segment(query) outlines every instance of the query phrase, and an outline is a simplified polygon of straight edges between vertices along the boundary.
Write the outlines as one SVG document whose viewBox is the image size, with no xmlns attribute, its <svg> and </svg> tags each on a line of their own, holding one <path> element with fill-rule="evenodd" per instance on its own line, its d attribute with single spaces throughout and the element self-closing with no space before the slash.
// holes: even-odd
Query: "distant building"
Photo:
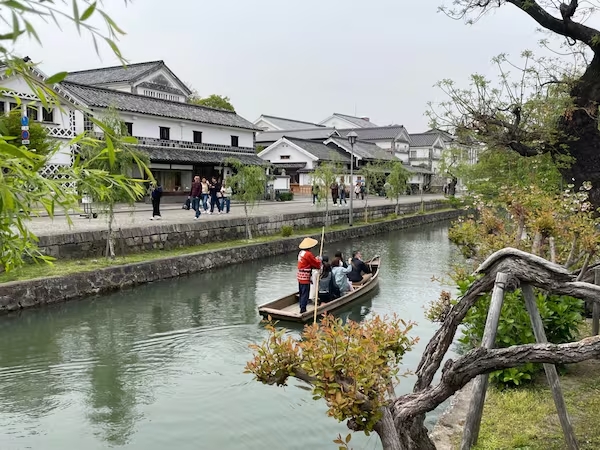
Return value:
<svg viewBox="0 0 600 450">
<path fill-rule="evenodd" d="M 368 117 L 358 117 L 337 113 L 332 113 L 334 114 L 320 122 L 319 125 L 330 127 L 338 129 L 355 128 L 369 128 L 378 127 L 378 125 L 371 122 Z"/>
<path fill-rule="evenodd" d="M 253 122 L 255 126 L 264 131 L 271 131 L 290 130 L 303 129 L 315 127 L 320 127 L 320 125 L 314 123 L 279 117 L 275 116 L 265 115 L 263 114 Z"/>
</svg>

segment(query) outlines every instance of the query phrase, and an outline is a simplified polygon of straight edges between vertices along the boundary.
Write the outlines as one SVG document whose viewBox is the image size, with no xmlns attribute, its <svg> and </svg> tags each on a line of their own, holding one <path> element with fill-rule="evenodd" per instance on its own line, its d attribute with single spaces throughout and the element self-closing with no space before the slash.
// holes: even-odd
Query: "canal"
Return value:
<svg viewBox="0 0 600 450">
<path fill-rule="evenodd" d="M 329 450 L 337 447 L 332 441 L 338 433 L 347 434 L 346 426 L 326 416 L 325 402 L 315 402 L 299 382 L 292 380 L 285 389 L 261 385 L 242 372 L 250 353 L 248 346 L 265 338 L 256 305 L 295 290 L 295 253 L 267 260 L 262 260 L 91 299 L 0 317 L 0 448 L 6 450 L 28 449 L 39 450 L 120 448 L 129 450 L 296 449 Z M 422 338 L 416 348 L 405 356 L 405 368 L 414 370 L 435 326 L 424 319 L 424 306 L 438 296 L 441 286 L 431 278 L 444 275 L 459 253 L 447 240 L 447 224 L 436 224 L 325 246 L 330 255 L 339 249 L 347 254 L 354 248 L 360 248 L 365 258 L 378 253 L 384 258 L 379 288 L 366 300 L 341 314 L 357 321 L 372 315 L 397 313 L 405 319 L 419 322 L 413 334 Z M 357 449 L 380 448 L 376 437 L 355 434 L 351 446 Z M 414 378 L 403 378 L 397 392 L 410 391 Z M 427 421 L 435 421 L 436 412 Z"/>
</svg>

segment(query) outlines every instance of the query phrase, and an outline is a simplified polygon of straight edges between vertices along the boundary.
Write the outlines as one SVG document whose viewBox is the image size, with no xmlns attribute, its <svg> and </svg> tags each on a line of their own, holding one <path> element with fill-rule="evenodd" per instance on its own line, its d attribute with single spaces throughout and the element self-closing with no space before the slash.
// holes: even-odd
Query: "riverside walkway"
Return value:
<svg viewBox="0 0 600 450">
<path fill-rule="evenodd" d="M 152 208 L 150 204 L 137 204 L 133 207 L 126 205 L 118 205 L 115 210 L 114 228 L 132 228 L 157 225 L 162 223 L 175 224 L 194 222 L 194 211 L 181 209 L 181 204 L 167 203 L 161 206 L 162 219 L 158 221 L 151 220 Z M 46 216 L 36 217 L 29 224 L 29 229 L 38 236 L 62 234 L 77 232 L 106 230 L 107 225 L 106 216 L 101 213 L 97 219 L 81 217 L 79 212 L 72 212 L 70 216 L 73 224 L 69 224 L 67 218 L 63 215 L 57 215 L 52 219 Z M 252 216 L 263 216 L 307 212 L 316 210 L 325 212 L 325 203 L 313 205 L 309 197 L 298 197 L 291 201 L 285 202 L 264 201 L 255 205 L 250 214 Z M 242 204 L 232 203 L 230 214 L 218 214 L 216 208 L 214 214 L 210 215 L 202 211 L 199 221 L 222 220 L 228 218 L 237 218 L 244 217 L 244 209 Z M 394 205 L 394 201 L 379 197 L 372 197 L 368 199 L 368 206 Z M 421 196 L 404 196 L 400 198 L 400 204 L 418 203 Z M 443 194 L 429 194 L 422 197 L 425 202 L 443 199 Z M 362 208 L 365 204 L 365 200 L 354 200 L 353 208 Z M 339 209 L 330 202 L 328 207 Z M 342 207 L 347 209 L 346 205 Z"/>
</svg>

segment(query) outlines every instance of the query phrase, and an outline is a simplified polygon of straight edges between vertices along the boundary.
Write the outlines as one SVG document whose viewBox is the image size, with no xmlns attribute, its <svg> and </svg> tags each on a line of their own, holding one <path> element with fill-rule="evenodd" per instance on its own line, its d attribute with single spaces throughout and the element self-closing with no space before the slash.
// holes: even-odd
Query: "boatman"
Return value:
<svg viewBox="0 0 600 450">
<path fill-rule="evenodd" d="M 298 266 L 297 278 L 299 286 L 299 294 L 300 312 L 305 314 L 309 299 L 310 288 L 312 269 L 321 269 L 321 261 L 309 251 L 318 244 L 318 241 L 307 236 L 300 244 L 299 247 L 300 251 L 298 255 Z"/>
</svg>

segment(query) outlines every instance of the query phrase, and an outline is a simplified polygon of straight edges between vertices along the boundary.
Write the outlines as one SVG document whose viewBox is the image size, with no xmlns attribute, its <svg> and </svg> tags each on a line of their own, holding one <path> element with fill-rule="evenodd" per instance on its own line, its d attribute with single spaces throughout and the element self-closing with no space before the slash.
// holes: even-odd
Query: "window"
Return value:
<svg viewBox="0 0 600 450">
<path fill-rule="evenodd" d="M 239 145 L 239 137 L 237 136 L 233 136 L 232 134 L 231 139 L 231 146 L 234 147 L 238 147 Z"/>
<path fill-rule="evenodd" d="M 413 159 L 417 158 L 417 151 L 415 150 L 411 150 L 410 153 L 410 158 Z"/>
<path fill-rule="evenodd" d="M 159 127 L 159 131 L 160 139 L 163 140 L 170 140 L 170 128 L 168 127 Z"/>
<path fill-rule="evenodd" d="M 133 123 L 131 122 L 125 122 L 126 129 L 127 133 L 129 136 L 133 136 Z"/>
<path fill-rule="evenodd" d="M 94 125 L 91 119 L 93 117 L 88 113 L 84 113 L 84 131 L 87 132 L 93 132 L 94 130 Z"/>
<path fill-rule="evenodd" d="M 19 104 L 11 102 L 9 103 L 10 109 L 10 111 L 12 111 L 18 108 L 19 108 Z"/>
<path fill-rule="evenodd" d="M 202 132 L 200 131 L 193 131 L 193 142 L 198 144 L 202 143 Z"/>
<path fill-rule="evenodd" d="M 283 160 L 288 160 L 290 159 L 290 155 L 280 155 L 280 159 Z"/>
<path fill-rule="evenodd" d="M 54 122 L 54 109 L 52 108 L 42 108 L 42 121 L 45 122 Z"/>
<path fill-rule="evenodd" d="M 39 114 L 37 106 L 27 106 L 27 115 L 31 122 L 32 121 L 37 121 L 38 119 L 38 114 Z"/>
</svg>

